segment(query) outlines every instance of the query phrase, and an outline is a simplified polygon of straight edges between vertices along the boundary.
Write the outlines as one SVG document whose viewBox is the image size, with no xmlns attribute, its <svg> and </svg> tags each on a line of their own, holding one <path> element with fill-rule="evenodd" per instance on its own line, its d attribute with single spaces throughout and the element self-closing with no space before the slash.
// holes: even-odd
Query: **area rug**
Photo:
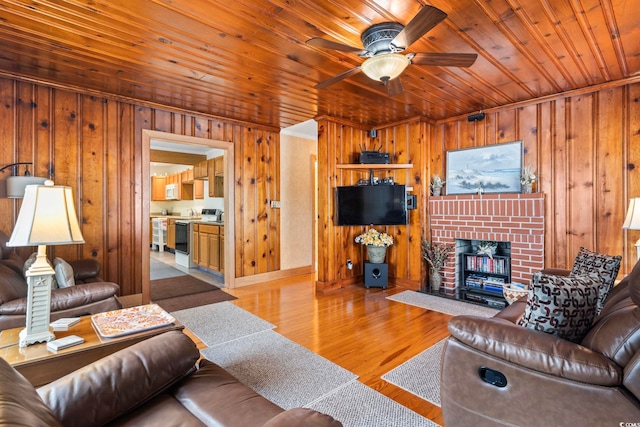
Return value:
<svg viewBox="0 0 640 427">
<path fill-rule="evenodd" d="M 445 339 L 439 342 L 390 371 L 382 376 L 382 379 L 399 387 L 413 394 L 438 406 L 441 406 L 440 395 L 440 375 L 441 357 Z"/>
<path fill-rule="evenodd" d="M 304 406 L 351 382 L 356 381 L 357 376 L 349 371 L 271 330 L 267 330 L 202 350 L 202 354 L 208 359 L 223 367 L 242 382 L 264 397 L 283 408 L 287 409 Z"/>
<path fill-rule="evenodd" d="M 231 341 L 246 336 L 275 328 L 276 326 L 229 302 L 219 302 L 221 303 L 207 305 L 173 312 L 172 314 L 205 344 L 210 347 Z"/>
<path fill-rule="evenodd" d="M 413 291 L 404 291 L 387 297 L 387 299 L 419 307 L 426 309 L 443 313 L 455 316 L 458 315 L 471 315 L 485 317 L 492 317 L 500 310 L 492 308 L 454 300 L 450 299 Z"/>
<path fill-rule="evenodd" d="M 152 280 L 150 282 L 150 296 L 153 301 L 196 293 L 220 290 L 220 288 L 214 285 L 210 284 L 190 275 L 184 275 Z"/>
<path fill-rule="evenodd" d="M 150 281 L 150 288 L 151 300 L 159 305 L 165 310 L 169 312 L 173 312 L 186 309 L 220 302 L 234 300 L 236 297 L 225 292 L 216 286 L 205 282 L 189 275 L 184 275 L 154 280 Z"/>
<path fill-rule="evenodd" d="M 150 261 L 150 280 L 154 280 L 185 275 L 186 273 L 155 259 L 151 258 Z"/>
<path fill-rule="evenodd" d="M 326 396 L 306 406 L 332 416 L 336 419 L 341 421 L 344 427 L 438 427 L 439 425 L 401 405 L 384 395 L 357 381 L 354 381 Z"/>
</svg>

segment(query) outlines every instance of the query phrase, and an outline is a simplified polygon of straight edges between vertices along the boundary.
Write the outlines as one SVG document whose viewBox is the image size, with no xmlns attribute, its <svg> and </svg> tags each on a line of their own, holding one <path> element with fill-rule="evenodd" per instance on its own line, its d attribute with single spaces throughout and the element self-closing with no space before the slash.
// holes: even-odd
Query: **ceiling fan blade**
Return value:
<svg viewBox="0 0 640 427">
<path fill-rule="evenodd" d="M 365 52 L 362 48 L 355 47 L 347 45 L 337 42 L 321 38 L 315 37 L 307 40 L 306 44 L 316 47 L 341 51 L 358 53 L 359 54 Z"/>
<path fill-rule="evenodd" d="M 316 85 L 315 88 L 320 89 L 324 89 L 354 74 L 360 71 L 360 66 L 349 70 L 342 73 L 321 82 Z"/>
<path fill-rule="evenodd" d="M 401 94 L 404 92 L 403 87 L 403 86 L 399 77 L 394 79 L 387 82 L 386 84 L 387 94 L 389 97 L 393 97 Z"/>
<path fill-rule="evenodd" d="M 442 66 L 469 67 L 474 64 L 477 58 L 478 54 L 456 53 L 416 53 L 411 59 L 411 63 L 417 65 Z"/>
<path fill-rule="evenodd" d="M 447 14 L 439 9 L 425 4 L 418 13 L 390 43 L 401 49 L 406 49 L 430 30 L 446 18 Z"/>
</svg>

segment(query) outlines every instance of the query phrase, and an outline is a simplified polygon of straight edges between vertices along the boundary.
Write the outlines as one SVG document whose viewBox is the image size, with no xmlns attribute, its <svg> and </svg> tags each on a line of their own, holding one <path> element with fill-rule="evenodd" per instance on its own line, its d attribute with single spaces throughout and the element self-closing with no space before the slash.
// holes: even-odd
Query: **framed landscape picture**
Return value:
<svg viewBox="0 0 640 427">
<path fill-rule="evenodd" d="M 474 148 L 447 151 L 446 178 L 446 195 L 463 194 L 492 193 L 521 193 L 520 175 L 522 164 L 522 141 L 513 142 Z"/>
</svg>

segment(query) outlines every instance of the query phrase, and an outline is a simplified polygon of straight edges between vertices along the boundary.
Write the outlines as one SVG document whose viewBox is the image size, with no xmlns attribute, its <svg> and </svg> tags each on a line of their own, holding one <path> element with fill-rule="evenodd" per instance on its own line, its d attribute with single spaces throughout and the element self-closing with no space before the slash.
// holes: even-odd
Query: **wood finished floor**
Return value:
<svg viewBox="0 0 640 427">
<path fill-rule="evenodd" d="M 225 290 L 237 297 L 232 303 L 276 325 L 275 331 L 358 375 L 361 382 L 440 425 L 444 425 L 440 407 L 436 406 L 381 379 L 382 375 L 448 336 L 447 323 L 451 316 L 387 300 L 387 296 L 404 291 L 403 287 L 391 286 L 385 290 L 377 288 L 366 289 L 361 285 L 323 293 L 315 293 L 312 276 Z"/>
</svg>

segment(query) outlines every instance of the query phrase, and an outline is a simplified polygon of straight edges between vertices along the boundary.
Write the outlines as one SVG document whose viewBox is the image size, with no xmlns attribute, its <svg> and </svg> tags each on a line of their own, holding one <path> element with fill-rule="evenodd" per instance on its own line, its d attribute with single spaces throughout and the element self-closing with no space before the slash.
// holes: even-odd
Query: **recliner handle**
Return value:
<svg viewBox="0 0 640 427">
<path fill-rule="evenodd" d="M 485 366 L 481 366 L 478 370 L 478 374 L 483 381 L 495 386 L 502 388 L 507 385 L 507 379 L 505 375 L 500 371 L 494 370 Z"/>
</svg>

